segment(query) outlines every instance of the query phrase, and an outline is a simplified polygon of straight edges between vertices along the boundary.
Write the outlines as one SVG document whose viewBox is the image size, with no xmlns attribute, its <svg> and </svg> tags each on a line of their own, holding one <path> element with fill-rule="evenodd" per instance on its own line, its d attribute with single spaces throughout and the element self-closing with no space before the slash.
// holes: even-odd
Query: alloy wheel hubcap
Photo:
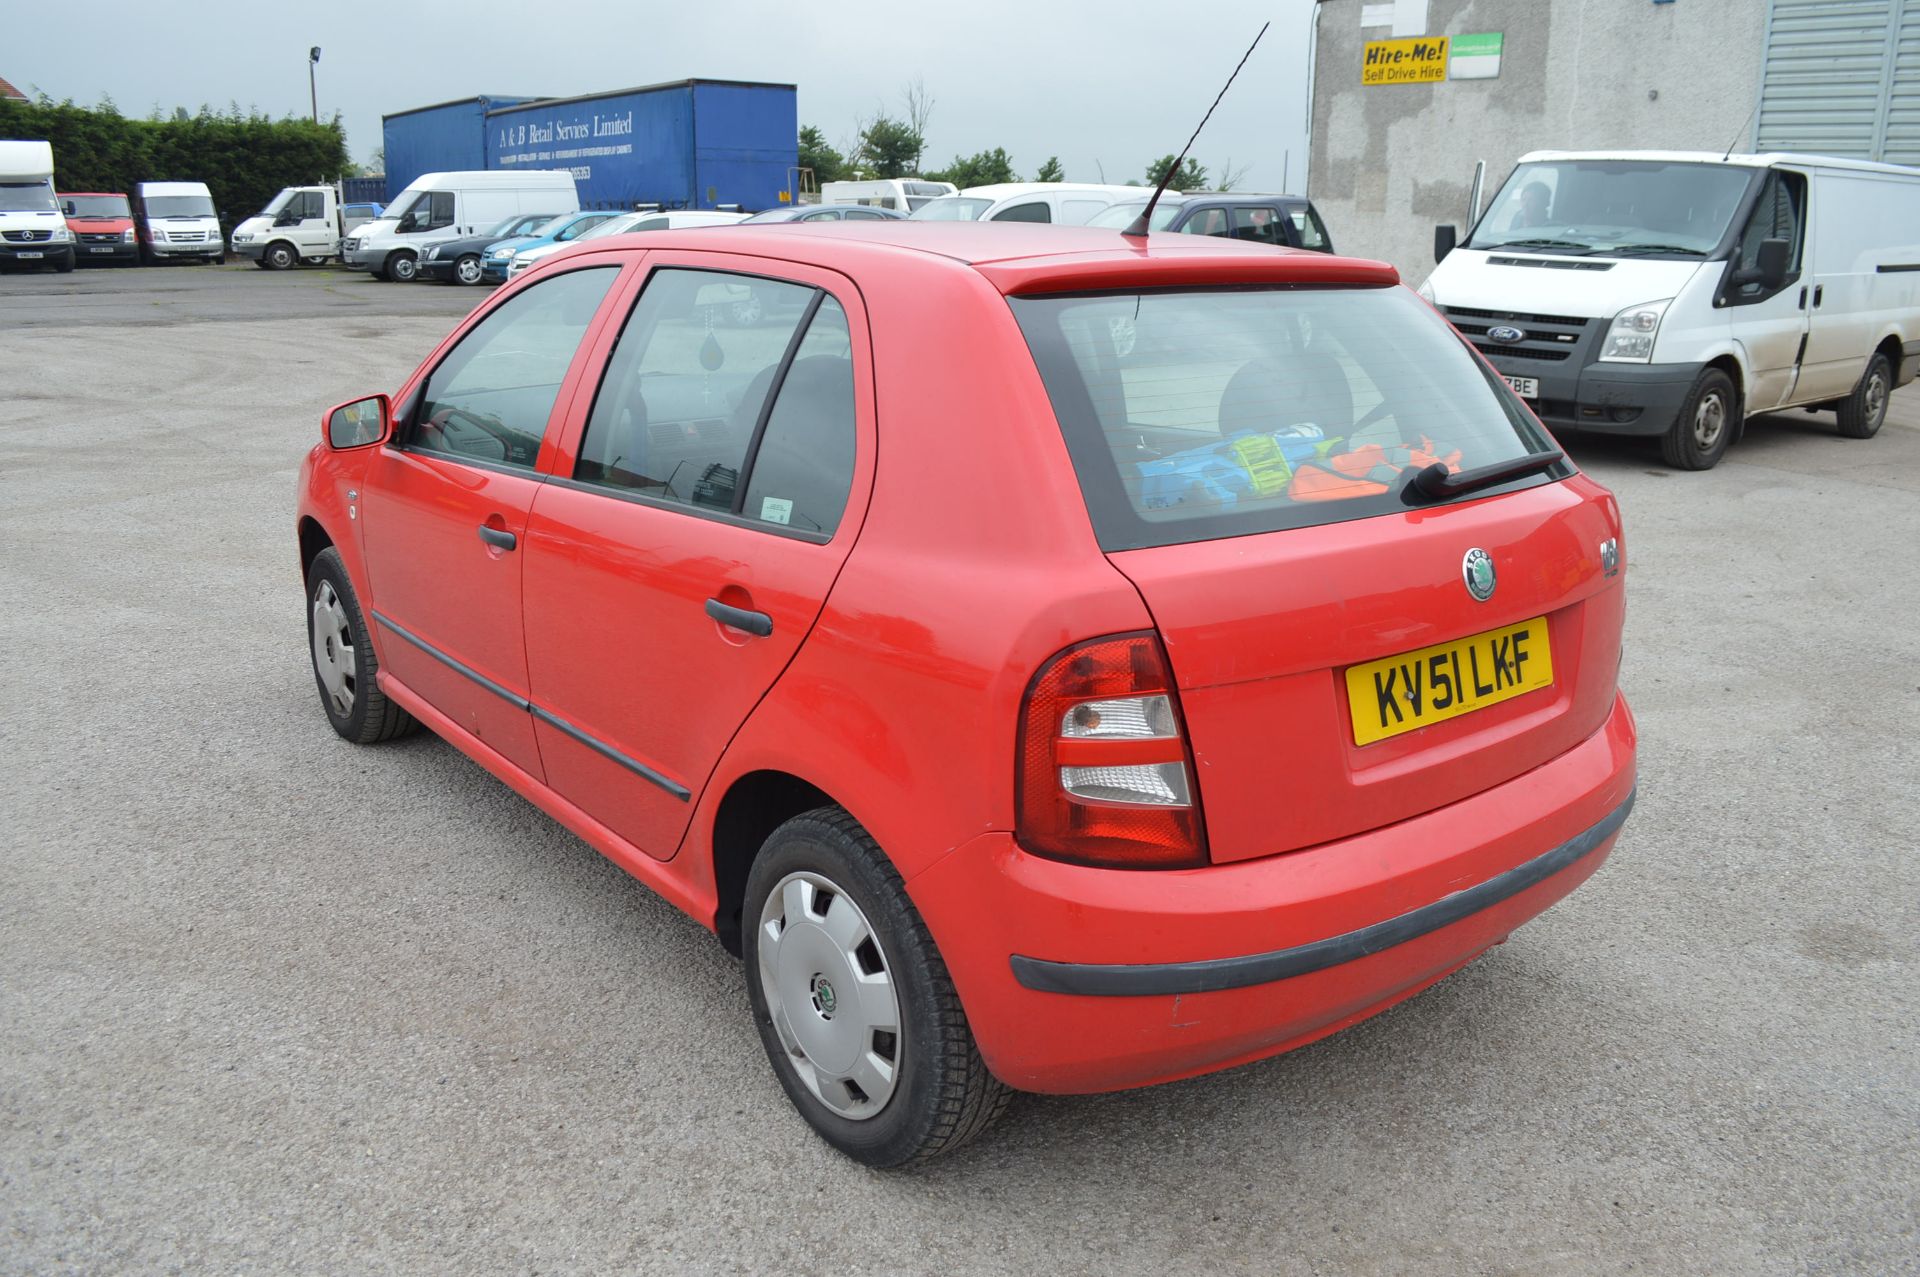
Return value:
<svg viewBox="0 0 1920 1277">
<path fill-rule="evenodd" d="M 1704 451 L 1712 448 L 1717 442 L 1725 427 L 1726 407 L 1721 395 L 1713 394 L 1703 398 L 1697 408 L 1693 427 L 1694 439 L 1697 446 Z"/>
<path fill-rule="evenodd" d="M 481 270 L 480 265 L 477 261 L 469 259 L 462 259 L 457 266 L 458 275 L 462 283 L 470 284 L 477 283 L 480 278 Z"/>
<path fill-rule="evenodd" d="M 793 1069 L 808 1091 L 839 1116 L 859 1121 L 881 1113 L 897 1086 L 903 1043 L 899 1002 L 891 971 L 871 924 L 857 904 L 828 878 L 813 872 L 797 872 L 783 877 L 763 906 L 759 920 L 758 973 L 771 1023 Z"/>
<path fill-rule="evenodd" d="M 341 718 L 347 718 L 353 708 L 357 678 L 357 653 L 344 607 L 330 582 L 322 580 L 316 588 L 313 601 L 311 630 L 314 664 L 330 708 Z"/>
<path fill-rule="evenodd" d="M 1888 393 L 1885 381 L 1877 371 L 1869 379 L 1866 389 L 1865 404 L 1867 420 L 1872 425 L 1878 424 L 1887 407 Z"/>
</svg>

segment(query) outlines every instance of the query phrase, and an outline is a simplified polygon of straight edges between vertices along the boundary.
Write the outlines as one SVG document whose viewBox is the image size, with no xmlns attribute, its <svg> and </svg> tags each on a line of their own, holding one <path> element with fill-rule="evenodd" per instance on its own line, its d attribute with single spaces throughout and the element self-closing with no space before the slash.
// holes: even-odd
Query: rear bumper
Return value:
<svg viewBox="0 0 1920 1277">
<path fill-rule="evenodd" d="M 985 1060 L 1000 1079 L 1020 1089 L 1062 1093 L 1093 1092 L 1156 1083 L 1254 1060 L 1305 1044 L 1402 1000 L 1456 969 L 1573 890 L 1604 863 L 1633 799 L 1635 728 L 1624 699 L 1617 699 L 1604 728 L 1567 753 L 1507 783 L 1434 812 L 1338 842 L 1272 857 L 1187 871 L 1133 872 L 1072 866 L 1025 855 L 1006 833 L 981 835 L 916 876 L 908 887 L 952 972 Z"/>
<path fill-rule="evenodd" d="M 1596 363 L 1574 366 L 1500 356 L 1488 356 L 1502 374 L 1537 379 L 1540 388 L 1538 397 L 1527 403 L 1547 425 L 1610 434 L 1661 435 L 1672 425 L 1704 364 L 1687 363 L 1649 364 Z"/>
</svg>

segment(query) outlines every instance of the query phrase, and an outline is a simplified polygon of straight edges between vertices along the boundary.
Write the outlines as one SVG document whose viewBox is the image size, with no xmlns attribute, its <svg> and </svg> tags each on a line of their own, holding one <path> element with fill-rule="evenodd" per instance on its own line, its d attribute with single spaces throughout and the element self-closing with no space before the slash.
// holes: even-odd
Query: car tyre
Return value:
<svg viewBox="0 0 1920 1277">
<path fill-rule="evenodd" d="M 1720 368 L 1706 368 L 1697 378 L 1674 421 L 1662 438 L 1662 451 L 1666 463 L 1678 469 L 1699 471 L 1712 468 L 1723 456 L 1739 425 L 1738 396 L 1732 381 Z"/>
<path fill-rule="evenodd" d="M 1877 434 L 1886 417 L 1889 397 L 1893 384 L 1892 364 L 1884 352 L 1876 351 L 1871 358 L 1859 382 L 1849 396 L 1837 404 L 1838 431 L 1844 438 L 1869 439 Z"/>
<path fill-rule="evenodd" d="M 418 272 L 417 261 L 413 253 L 403 251 L 393 253 L 386 259 L 384 272 L 381 277 L 404 283 L 412 282 L 416 279 Z"/>
<path fill-rule="evenodd" d="M 315 557 L 307 573 L 309 647 L 321 703 L 331 725 L 341 737 L 356 744 L 368 744 L 400 737 L 417 729 L 418 721 L 380 690 L 377 679 L 379 665 L 362 611 L 338 550 L 330 546 Z"/>
<path fill-rule="evenodd" d="M 458 284 L 470 286 L 479 285 L 482 281 L 482 263 L 478 254 L 467 254 L 460 257 L 456 262 L 453 269 L 453 278 Z"/>
<path fill-rule="evenodd" d="M 262 265 L 273 270 L 284 270 L 289 269 L 298 263 L 299 257 L 291 245 L 284 242 L 275 242 L 268 246 L 260 260 Z"/>
<path fill-rule="evenodd" d="M 870 1167 L 887 1168 L 928 1160 L 977 1138 L 1005 1109 L 1013 1092 L 992 1076 L 981 1057 L 947 968 L 891 862 L 859 823 L 839 807 L 825 807 L 789 819 L 767 838 L 749 874 L 742 917 L 744 972 L 757 1029 L 783 1090 L 816 1132 L 841 1152 Z"/>
</svg>

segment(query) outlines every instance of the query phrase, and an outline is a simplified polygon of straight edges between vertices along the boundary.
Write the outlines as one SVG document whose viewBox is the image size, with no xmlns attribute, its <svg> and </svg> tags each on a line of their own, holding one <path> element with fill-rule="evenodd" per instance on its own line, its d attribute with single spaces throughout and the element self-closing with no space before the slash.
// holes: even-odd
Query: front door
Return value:
<svg viewBox="0 0 1920 1277">
<path fill-rule="evenodd" d="M 539 745 L 551 787 L 641 850 L 660 859 L 674 854 L 703 787 L 734 734 L 789 662 L 812 627 L 859 527 L 873 454 L 870 349 L 855 290 L 833 273 L 783 264 L 773 280 L 764 260 L 711 254 L 653 253 L 648 276 L 595 393 L 576 396 L 585 429 L 563 435 L 561 468 L 535 499 L 524 551 L 527 650 Z"/>
<path fill-rule="evenodd" d="M 1803 175 L 1785 170 L 1770 170 L 1726 268 L 1720 299 L 1733 335 L 1745 351 L 1749 382 L 1746 391 L 1746 411 L 1749 415 L 1800 399 L 1797 389 L 1806 342 L 1811 271 L 1805 259 L 1806 181 Z M 1791 245 L 1788 280 L 1776 290 L 1759 283 L 1733 285 L 1733 276 L 1756 267 L 1762 241 L 1781 238 Z"/>
<path fill-rule="evenodd" d="M 391 445 L 382 448 L 369 470 L 359 505 L 383 675 L 397 680 L 524 772 L 542 774 L 527 701 L 528 678 L 521 620 L 521 541 L 540 482 L 543 441 L 561 391 L 584 364 L 583 340 L 620 267 L 600 266 L 557 275 L 509 297 L 466 330 L 426 378 Z"/>
<path fill-rule="evenodd" d="M 310 189 L 295 196 L 295 211 L 299 214 L 294 234 L 302 257 L 319 257 L 336 253 L 339 233 L 329 209 L 331 201 L 325 192 Z"/>
</svg>

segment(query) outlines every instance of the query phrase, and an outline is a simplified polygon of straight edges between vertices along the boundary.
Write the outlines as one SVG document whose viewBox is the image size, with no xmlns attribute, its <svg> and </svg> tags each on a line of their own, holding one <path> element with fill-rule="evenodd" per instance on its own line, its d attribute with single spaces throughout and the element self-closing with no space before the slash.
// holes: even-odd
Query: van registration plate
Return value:
<svg viewBox="0 0 1920 1277">
<path fill-rule="evenodd" d="M 44 255 L 42 251 L 35 250 L 33 251 L 20 251 L 15 255 L 20 259 L 41 259 Z"/>
<path fill-rule="evenodd" d="M 1345 673 L 1354 742 L 1362 746 L 1457 717 L 1553 684 L 1554 678 L 1547 620 L 1539 618 L 1351 667 Z"/>
<path fill-rule="evenodd" d="M 1504 379 L 1514 391 L 1522 397 L 1528 399 L 1537 399 L 1539 395 L 1539 384 L 1537 378 L 1513 376 L 1504 376 Z"/>
</svg>

